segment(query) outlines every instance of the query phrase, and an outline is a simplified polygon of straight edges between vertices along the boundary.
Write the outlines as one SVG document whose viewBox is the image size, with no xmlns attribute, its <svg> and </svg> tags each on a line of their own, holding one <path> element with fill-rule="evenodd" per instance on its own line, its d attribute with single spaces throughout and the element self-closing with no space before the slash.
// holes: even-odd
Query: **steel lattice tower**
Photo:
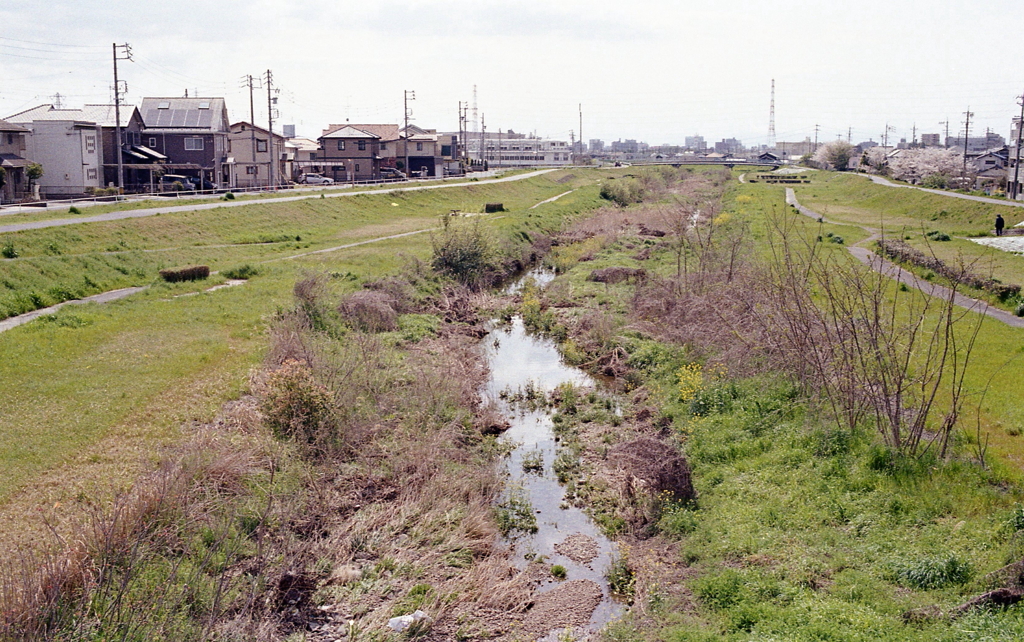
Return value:
<svg viewBox="0 0 1024 642">
<path fill-rule="evenodd" d="M 775 115 L 775 107 L 774 94 L 775 90 L 774 79 L 771 80 L 771 94 L 770 111 L 768 137 L 768 147 L 773 150 L 776 146 Z"/>
</svg>

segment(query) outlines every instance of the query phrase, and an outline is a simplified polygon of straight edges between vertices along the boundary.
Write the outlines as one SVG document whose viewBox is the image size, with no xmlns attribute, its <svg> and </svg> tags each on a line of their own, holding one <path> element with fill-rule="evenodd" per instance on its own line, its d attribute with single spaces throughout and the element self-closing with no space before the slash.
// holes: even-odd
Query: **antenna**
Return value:
<svg viewBox="0 0 1024 642">
<path fill-rule="evenodd" d="M 775 116 L 775 83 L 773 78 L 771 84 L 771 97 L 769 122 L 768 141 L 768 145 L 770 149 L 774 149 L 776 145 Z"/>
</svg>

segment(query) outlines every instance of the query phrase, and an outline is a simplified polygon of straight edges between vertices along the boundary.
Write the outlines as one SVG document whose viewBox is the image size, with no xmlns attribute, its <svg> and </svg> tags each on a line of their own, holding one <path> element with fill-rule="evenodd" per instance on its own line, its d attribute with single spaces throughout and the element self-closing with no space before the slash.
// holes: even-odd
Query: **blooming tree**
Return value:
<svg viewBox="0 0 1024 642">
<path fill-rule="evenodd" d="M 826 143 L 817 149 L 812 159 L 822 166 L 826 166 L 838 170 L 844 170 L 848 168 L 848 164 L 854 153 L 854 147 L 850 144 L 841 140 L 837 140 Z"/>
<path fill-rule="evenodd" d="M 930 148 L 902 150 L 898 155 L 889 161 L 889 167 L 890 173 L 894 178 L 915 184 L 924 182 L 933 183 L 939 182 L 945 183 L 951 178 L 960 176 L 963 170 L 963 156 L 954 149 Z"/>
</svg>

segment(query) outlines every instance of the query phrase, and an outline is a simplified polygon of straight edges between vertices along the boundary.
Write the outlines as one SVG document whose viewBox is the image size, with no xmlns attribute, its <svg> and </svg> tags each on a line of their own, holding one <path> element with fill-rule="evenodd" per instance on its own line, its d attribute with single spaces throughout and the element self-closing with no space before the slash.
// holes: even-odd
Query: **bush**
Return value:
<svg viewBox="0 0 1024 642">
<path fill-rule="evenodd" d="M 551 568 L 551 572 L 552 576 L 560 580 L 566 579 L 567 575 L 567 570 L 564 566 L 560 565 L 553 565 Z"/>
<path fill-rule="evenodd" d="M 610 179 L 603 184 L 600 193 L 601 198 L 611 201 L 622 207 L 641 202 L 645 195 L 645 191 L 642 185 L 634 179 L 625 178 L 623 179 Z"/>
<path fill-rule="evenodd" d="M 934 230 L 926 233 L 925 236 L 927 239 L 938 242 L 944 242 L 952 240 L 949 235 L 945 233 L 938 231 Z"/>
<path fill-rule="evenodd" d="M 332 396 L 326 387 L 316 382 L 312 371 L 305 363 L 295 360 L 289 360 L 278 369 L 270 373 L 258 387 L 260 407 L 268 427 L 279 437 L 291 438 L 308 445 L 324 445 L 335 440 L 338 436 L 334 430 Z"/>
<path fill-rule="evenodd" d="M 201 280 L 208 278 L 210 271 L 209 266 L 191 266 L 187 267 L 174 269 L 164 269 L 159 271 L 160 277 L 164 280 L 171 283 L 188 281 Z"/>
<path fill-rule="evenodd" d="M 75 206 L 71 206 L 69 209 L 69 214 L 79 215 L 81 214 L 81 210 Z"/>
<path fill-rule="evenodd" d="M 260 274 L 260 269 L 249 264 L 246 264 L 228 269 L 221 272 L 227 279 L 246 280 Z"/>
<path fill-rule="evenodd" d="M 916 560 L 894 562 L 891 567 L 891 576 L 893 580 L 907 587 L 926 590 L 937 589 L 953 585 L 963 585 L 970 580 L 972 573 L 971 565 L 954 554 L 944 558 L 924 558 Z"/>
<path fill-rule="evenodd" d="M 493 252 L 490 241 L 476 221 L 470 226 L 459 226 L 451 224 L 449 218 L 445 216 L 443 229 L 440 234 L 431 238 L 433 253 L 432 266 L 436 271 L 450 276 L 466 284 L 479 284 L 492 268 Z"/>
<path fill-rule="evenodd" d="M 337 309 L 340 315 L 356 329 L 368 332 L 378 332 L 393 331 L 398 328 L 398 315 L 394 307 L 394 299 L 384 292 L 369 290 L 361 290 L 353 293 L 344 298 Z"/>
<path fill-rule="evenodd" d="M 233 192 L 228 192 L 223 196 L 224 200 L 235 200 L 235 196 Z"/>
<path fill-rule="evenodd" d="M 17 258 L 19 254 L 11 241 L 6 241 L 0 250 L 0 256 L 3 256 L 3 258 L 12 259 Z"/>
</svg>

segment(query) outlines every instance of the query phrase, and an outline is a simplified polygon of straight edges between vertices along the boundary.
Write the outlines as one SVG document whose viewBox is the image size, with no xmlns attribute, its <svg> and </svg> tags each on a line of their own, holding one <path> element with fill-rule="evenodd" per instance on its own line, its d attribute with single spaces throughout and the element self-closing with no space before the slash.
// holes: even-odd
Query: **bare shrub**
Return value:
<svg viewBox="0 0 1024 642">
<path fill-rule="evenodd" d="M 298 361 L 288 361 L 254 382 L 266 423 L 278 436 L 294 439 L 317 449 L 322 449 L 339 438 L 333 416 L 332 396 L 327 388 L 316 381 L 309 365 Z"/>
<path fill-rule="evenodd" d="M 852 427 L 870 417 L 888 447 L 899 453 L 914 456 L 935 446 L 944 457 L 964 401 L 964 376 L 983 316 L 970 317 L 971 311 L 957 307 L 955 297 L 962 281 L 954 275 L 947 290 L 927 293 L 895 285 L 892 273 L 879 263 L 882 275 L 861 264 L 851 264 L 844 255 L 825 251 L 817 239 L 801 235 L 790 214 L 770 216 L 772 261 L 766 270 L 765 335 L 807 388 L 823 403 L 830 406 L 836 418 Z"/>
<path fill-rule="evenodd" d="M 389 304 L 400 314 L 414 312 L 416 308 L 415 304 L 416 290 L 408 279 L 393 276 L 374 281 L 363 283 L 365 289 L 386 294 L 390 299 Z"/>
<path fill-rule="evenodd" d="M 328 293 L 327 276 L 320 273 L 311 273 L 298 280 L 293 287 L 293 295 L 296 302 L 295 313 L 305 326 L 312 329 L 321 330 L 325 329 L 327 324 L 327 312 L 329 308 L 326 300 Z"/>
<path fill-rule="evenodd" d="M 588 275 L 587 280 L 589 281 L 613 284 L 632 279 L 636 281 L 642 280 L 646 275 L 646 271 L 639 268 L 630 268 L 618 266 L 594 270 Z"/>
<path fill-rule="evenodd" d="M 344 319 L 355 328 L 363 331 L 372 332 L 395 331 L 398 326 L 398 314 L 395 309 L 397 301 L 389 293 L 382 291 L 365 290 L 355 292 L 343 298 L 338 308 L 339 312 Z"/>
</svg>

